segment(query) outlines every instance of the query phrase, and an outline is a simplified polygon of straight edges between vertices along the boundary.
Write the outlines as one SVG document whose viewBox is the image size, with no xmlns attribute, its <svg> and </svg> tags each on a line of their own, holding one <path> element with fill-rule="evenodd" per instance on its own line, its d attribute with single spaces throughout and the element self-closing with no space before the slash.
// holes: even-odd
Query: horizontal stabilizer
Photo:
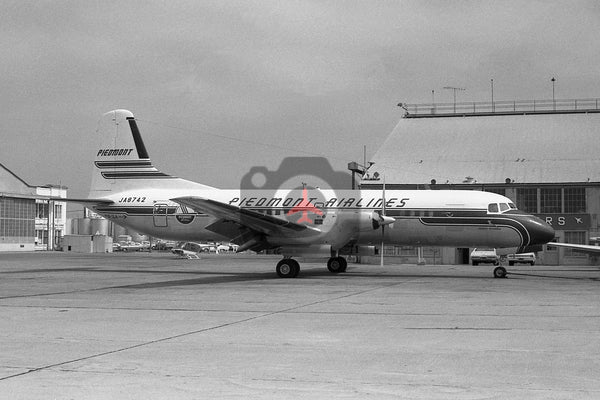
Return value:
<svg viewBox="0 0 600 400">
<path fill-rule="evenodd" d="M 109 205 L 114 203 L 114 201 L 107 199 L 85 199 L 67 198 L 47 196 L 36 196 L 36 199 L 42 200 L 46 200 L 62 202 L 68 202 L 81 204 L 86 206 L 103 205 Z"/>
</svg>

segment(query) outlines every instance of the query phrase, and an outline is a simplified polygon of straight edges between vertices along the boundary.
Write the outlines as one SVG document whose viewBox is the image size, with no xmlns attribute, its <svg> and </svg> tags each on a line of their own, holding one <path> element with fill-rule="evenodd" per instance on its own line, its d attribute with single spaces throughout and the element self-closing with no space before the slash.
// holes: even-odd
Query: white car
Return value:
<svg viewBox="0 0 600 400">
<path fill-rule="evenodd" d="M 536 255 L 532 252 L 530 253 L 511 254 L 507 255 L 507 259 L 510 266 L 512 266 L 516 263 L 520 263 L 529 264 L 532 266 L 535 265 L 536 259 Z"/>
<path fill-rule="evenodd" d="M 495 248 L 475 248 L 471 253 L 471 260 L 473 267 L 481 263 L 490 263 L 494 265 L 499 265 L 500 259 L 496 252 Z"/>
</svg>

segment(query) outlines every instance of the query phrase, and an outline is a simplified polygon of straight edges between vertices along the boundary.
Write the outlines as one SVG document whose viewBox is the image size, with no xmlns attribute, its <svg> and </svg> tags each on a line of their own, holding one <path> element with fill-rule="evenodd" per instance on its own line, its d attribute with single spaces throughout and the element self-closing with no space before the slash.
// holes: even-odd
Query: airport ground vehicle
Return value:
<svg viewBox="0 0 600 400">
<path fill-rule="evenodd" d="M 481 263 L 491 263 L 495 265 L 499 265 L 500 260 L 500 256 L 498 256 L 494 248 L 475 248 L 471 253 L 471 260 L 473 267 Z"/>
<path fill-rule="evenodd" d="M 536 257 L 535 253 L 531 252 L 529 253 L 511 254 L 507 255 L 507 259 L 510 266 L 512 266 L 517 263 L 519 263 L 530 264 L 531 266 L 535 265 Z"/>
</svg>

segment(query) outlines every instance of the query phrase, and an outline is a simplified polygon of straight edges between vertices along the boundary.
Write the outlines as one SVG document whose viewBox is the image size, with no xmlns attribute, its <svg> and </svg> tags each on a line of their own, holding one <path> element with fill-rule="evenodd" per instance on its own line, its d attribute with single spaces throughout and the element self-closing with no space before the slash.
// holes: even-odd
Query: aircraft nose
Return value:
<svg viewBox="0 0 600 400">
<path fill-rule="evenodd" d="M 553 228 L 548 224 L 544 221 L 539 218 L 535 217 L 531 217 L 527 222 L 527 228 L 529 232 L 530 238 L 530 245 L 540 245 L 545 244 L 551 241 L 555 238 L 555 232 Z"/>
</svg>

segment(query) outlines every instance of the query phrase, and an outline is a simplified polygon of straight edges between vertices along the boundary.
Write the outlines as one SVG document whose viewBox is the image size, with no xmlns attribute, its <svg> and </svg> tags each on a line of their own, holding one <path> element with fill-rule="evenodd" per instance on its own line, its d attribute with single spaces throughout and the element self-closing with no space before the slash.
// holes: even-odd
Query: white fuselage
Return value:
<svg viewBox="0 0 600 400">
<path fill-rule="evenodd" d="M 187 196 L 214 200 L 218 202 L 293 222 L 300 221 L 303 213 L 290 214 L 291 209 L 306 200 L 323 212 L 320 216 L 307 208 L 303 223 L 310 228 L 309 234 L 283 235 L 266 239 L 272 246 L 301 245 L 331 245 L 334 250 L 350 243 L 358 245 L 378 244 L 384 241 L 389 244 L 406 245 L 428 245 L 462 247 L 484 247 L 509 248 L 527 246 L 533 243 L 530 224 L 538 224 L 535 218 L 512 209 L 506 212 L 489 212 L 488 207 L 490 203 L 503 204 L 511 203 L 506 197 L 491 193 L 476 191 L 441 191 L 425 190 L 415 191 L 393 190 L 382 191 L 368 190 L 329 190 L 309 189 L 305 200 L 301 189 L 287 190 L 223 190 L 211 188 L 183 189 L 139 189 L 114 193 L 107 197 L 115 204 L 95 207 L 98 213 L 120 225 L 126 226 L 154 237 L 176 240 L 205 241 L 229 241 L 234 239 L 207 229 L 220 218 L 180 206 L 170 199 Z M 382 213 L 396 220 L 383 230 L 372 223 L 375 213 Z"/>
</svg>

